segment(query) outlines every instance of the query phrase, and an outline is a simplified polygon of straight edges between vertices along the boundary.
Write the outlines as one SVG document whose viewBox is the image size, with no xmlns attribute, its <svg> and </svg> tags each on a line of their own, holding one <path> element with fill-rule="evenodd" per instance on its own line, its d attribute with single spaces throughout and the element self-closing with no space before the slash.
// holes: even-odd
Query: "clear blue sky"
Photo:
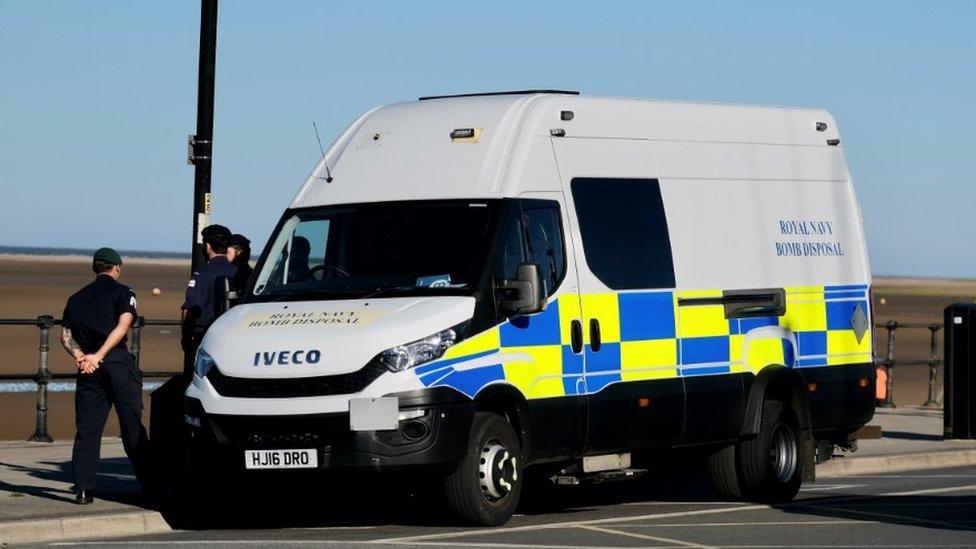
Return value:
<svg viewBox="0 0 976 549">
<path fill-rule="evenodd" d="M 837 118 L 863 210 L 874 273 L 976 277 L 976 178 L 972 164 L 976 151 L 976 2 L 347 2 L 288 2 L 224 1 L 219 17 L 213 219 L 262 243 L 319 154 L 310 123 L 316 119 L 326 143 L 361 112 L 374 106 L 429 94 L 543 87 L 577 89 L 586 94 L 825 107 Z M 0 0 L 0 244 L 183 251 L 190 237 L 192 168 L 185 163 L 185 139 L 194 130 L 199 2 L 55 2 Z"/>
</svg>

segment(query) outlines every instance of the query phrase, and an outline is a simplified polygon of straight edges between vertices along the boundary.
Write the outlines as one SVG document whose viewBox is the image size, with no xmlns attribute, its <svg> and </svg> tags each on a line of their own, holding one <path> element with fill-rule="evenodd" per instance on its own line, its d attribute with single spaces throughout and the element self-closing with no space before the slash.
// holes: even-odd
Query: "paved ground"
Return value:
<svg viewBox="0 0 976 549">
<path fill-rule="evenodd" d="M 239 492 L 199 513 L 203 523 L 171 523 L 175 527 L 207 528 L 139 539 L 218 546 L 270 541 L 285 545 L 388 542 L 394 544 L 477 546 L 632 546 L 681 544 L 760 545 L 865 545 L 976 544 L 976 491 L 976 441 L 941 441 L 941 414 L 937 411 L 903 408 L 879 411 L 873 423 L 884 427 L 885 439 L 863 441 L 857 454 L 818 465 L 819 482 L 805 486 L 800 503 L 773 508 L 717 501 L 694 463 L 660 466 L 641 481 L 594 487 L 569 488 L 528 499 L 506 528 L 477 532 L 452 526 L 443 510 L 423 491 L 393 497 L 389 484 L 401 482 L 398 478 L 386 479 L 384 484 L 336 492 L 331 486 L 293 485 L 271 486 L 268 492 Z M 0 444 L 0 542 L 78 539 L 166 532 L 171 528 L 155 510 L 155 505 L 140 501 L 118 441 L 104 443 L 98 500 L 91 507 L 71 504 L 68 442 L 51 445 Z M 963 468 L 917 471 L 934 467 L 951 467 L 966 464 Z"/>
<path fill-rule="evenodd" d="M 560 498 L 564 504 L 540 514 L 520 514 L 505 527 L 490 529 L 448 528 L 424 524 L 433 518 L 421 509 L 404 509 L 397 518 L 390 515 L 391 509 L 381 504 L 374 515 L 366 508 L 357 508 L 358 519 L 350 518 L 349 508 L 338 512 L 333 503 L 320 509 L 322 518 L 306 524 L 289 524 L 292 519 L 282 518 L 286 528 L 238 528 L 180 532 L 120 540 L 100 540 L 66 543 L 73 546 L 137 547 L 144 544 L 184 546 L 226 546 L 255 545 L 272 547 L 315 546 L 389 545 L 396 547 L 494 547 L 517 548 L 542 547 L 795 547 L 976 547 L 976 466 L 890 475 L 871 475 L 845 478 L 842 482 L 820 482 L 804 488 L 799 499 L 791 504 L 772 506 L 710 501 L 693 485 L 690 493 L 678 495 L 673 484 L 657 487 L 653 480 L 635 484 L 595 487 Z M 635 487 L 644 492 L 643 498 L 635 498 Z"/>
</svg>

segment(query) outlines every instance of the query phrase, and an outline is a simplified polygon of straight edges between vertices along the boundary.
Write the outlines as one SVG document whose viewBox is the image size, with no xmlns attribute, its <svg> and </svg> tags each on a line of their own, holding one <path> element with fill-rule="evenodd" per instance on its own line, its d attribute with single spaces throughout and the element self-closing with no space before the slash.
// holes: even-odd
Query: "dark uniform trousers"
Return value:
<svg viewBox="0 0 976 549">
<path fill-rule="evenodd" d="M 148 437 L 141 420 L 142 410 L 142 378 L 133 356 L 128 351 L 114 350 L 105 359 L 99 368 L 91 374 L 78 373 L 75 400 L 76 426 L 77 430 L 72 458 L 74 480 L 77 490 L 91 490 L 94 486 L 100 454 L 102 433 L 111 406 L 115 406 L 119 422 L 124 450 L 133 464 L 137 480 L 145 482 L 148 462 Z"/>
</svg>

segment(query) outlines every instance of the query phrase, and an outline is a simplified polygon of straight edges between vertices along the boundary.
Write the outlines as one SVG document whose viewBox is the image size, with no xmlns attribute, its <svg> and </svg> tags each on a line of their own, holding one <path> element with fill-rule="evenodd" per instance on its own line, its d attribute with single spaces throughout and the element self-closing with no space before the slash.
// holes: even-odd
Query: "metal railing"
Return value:
<svg viewBox="0 0 976 549">
<path fill-rule="evenodd" d="M 893 399 L 893 372 L 895 366 L 929 366 L 928 397 L 922 406 L 931 407 L 939 406 L 937 395 L 937 368 L 942 362 L 938 354 L 937 343 L 937 334 L 942 328 L 942 323 L 918 323 L 891 321 L 876 323 L 875 327 L 887 330 L 886 352 L 884 357 L 875 359 L 876 364 L 885 368 L 886 376 L 886 387 L 885 398 L 880 407 L 896 408 Z M 896 334 L 899 329 L 913 329 L 920 330 L 924 329 L 930 331 L 930 354 L 928 359 L 904 360 L 896 360 L 895 355 L 895 348 Z"/>
<path fill-rule="evenodd" d="M 0 374 L 0 381 L 32 380 L 37 384 L 36 397 L 36 418 L 34 434 L 27 440 L 37 442 L 54 442 L 48 431 L 48 401 L 48 385 L 51 380 L 75 379 L 76 373 L 53 373 L 49 368 L 50 334 L 52 326 L 61 325 L 61 320 L 48 315 L 41 315 L 34 319 L 0 319 L 0 325 L 17 326 L 36 326 L 39 330 L 39 359 L 37 372 L 24 374 Z M 179 320 L 148 320 L 140 316 L 135 319 L 131 328 L 129 341 L 130 351 L 135 357 L 136 366 L 139 366 L 142 328 L 146 326 L 180 326 Z M 142 377 L 170 378 L 183 372 L 144 372 Z"/>
<path fill-rule="evenodd" d="M 942 323 L 912 323 L 893 321 L 875 324 L 876 328 L 887 330 L 886 352 L 884 357 L 875 359 L 876 364 L 885 368 L 887 374 L 885 399 L 881 407 L 895 407 L 893 399 L 893 372 L 895 366 L 929 366 L 928 398 L 923 405 L 929 407 L 938 406 L 937 395 L 937 369 L 941 362 L 937 348 L 937 334 L 942 328 Z M 34 434 L 27 440 L 41 442 L 53 442 L 53 438 L 48 434 L 47 399 L 49 382 L 53 380 L 72 379 L 76 377 L 75 373 L 52 373 L 48 366 L 48 354 L 50 350 L 50 334 L 52 326 L 61 325 L 61 320 L 48 315 L 43 315 L 33 319 L 0 319 L 0 326 L 5 325 L 36 326 L 39 330 L 39 357 L 38 368 L 35 373 L 15 374 L 0 374 L 0 381 L 33 380 L 37 385 L 36 396 L 36 421 Z M 902 329 L 925 329 L 930 331 L 930 355 L 928 359 L 920 360 L 900 360 L 895 357 L 896 332 Z M 139 316 L 132 325 L 129 342 L 130 348 L 138 367 L 140 358 L 142 329 L 146 326 L 180 326 L 179 320 L 149 320 Z M 144 372 L 142 376 L 152 378 L 168 378 L 182 374 L 181 370 L 164 372 Z"/>
</svg>

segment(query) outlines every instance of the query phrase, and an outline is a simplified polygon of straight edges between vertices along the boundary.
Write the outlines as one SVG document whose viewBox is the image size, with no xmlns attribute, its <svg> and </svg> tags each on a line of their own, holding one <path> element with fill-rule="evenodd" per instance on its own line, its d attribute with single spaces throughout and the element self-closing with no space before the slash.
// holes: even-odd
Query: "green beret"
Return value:
<svg viewBox="0 0 976 549">
<path fill-rule="evenodd" d="M 122 258 L 116 250 L 106 247 L 97 249 L 93 256 L 93 261 L 100 261 L 118 266 L 122 265 Z"/>
</svg>

